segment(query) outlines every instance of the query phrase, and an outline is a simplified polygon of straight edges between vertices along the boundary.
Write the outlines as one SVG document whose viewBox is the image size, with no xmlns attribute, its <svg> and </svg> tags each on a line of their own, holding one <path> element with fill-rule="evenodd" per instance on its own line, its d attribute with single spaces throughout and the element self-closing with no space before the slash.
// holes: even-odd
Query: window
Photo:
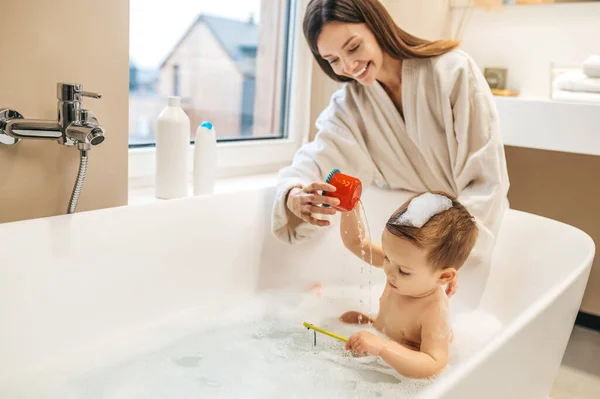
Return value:
<svg viewBox="0 0 600 399">
<path fill-rule="evenodd" d="M 193 141 L 196 129 L 203 121 L 210 121 L 215 127 L 218 140 L 222 142 L 263 139 L 278 139 L 286 137 L 286 107 L 290 67 L 288 46 L 292 0 L 228 0 L 210 1 L 188 0 L 131 0 L 131 14 L 129 128 L 129 147 L 150 147 L 155 145 L 156 118 L 166 105 L 167 96 L 181 96 L 183 108 L 191 120 L 190 141 Z"/>
</svg>

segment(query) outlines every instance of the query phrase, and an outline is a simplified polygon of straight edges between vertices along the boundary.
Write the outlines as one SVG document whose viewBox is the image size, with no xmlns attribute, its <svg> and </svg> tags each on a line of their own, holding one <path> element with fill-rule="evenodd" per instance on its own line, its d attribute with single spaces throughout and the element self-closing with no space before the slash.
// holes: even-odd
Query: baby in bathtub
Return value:
<svg viewBox="0 0 600 399">
<path fill-rule="evenodd" d="M 404 204 L 390 217 L 383 232 L 381 245 L 360 237 L 361 222 L 357 212 L 342 212 L 340 230 L 345 246 L 360 258 L 370 262 L 369 252 L 372 248 L 372 265 L 383 269 L 387 277 L 387 283 L 380 299 L 379 313 L 374 320 L 358 312 L 352 311 L 341 315 L 342 322 L 357 324 L 372 324 L 374 328 L 389 339 L 364 331 L 351 336 L 346 345 L 346 350 L 351 350 L 357 354 L 378 356 L 402 375 L 414 378 L 425 378 L 435 376 L 447 366 L 449 344 L 452 339 L 452 332 L 449 323 L 448 298 L 442 287 L 455 280 L 457 272 L 467 259 L 476 242 L 478 231 L 475 221 L 463 205 L 447 194 L 427 192 L 416 196 Z"/>
</svg>

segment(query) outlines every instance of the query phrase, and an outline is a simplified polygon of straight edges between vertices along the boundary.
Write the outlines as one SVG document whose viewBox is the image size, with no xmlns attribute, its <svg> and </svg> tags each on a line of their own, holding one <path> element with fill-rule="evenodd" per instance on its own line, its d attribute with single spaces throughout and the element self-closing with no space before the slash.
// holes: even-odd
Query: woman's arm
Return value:
<svg viewBox="0 0 600 399">
<path fill-rule="evenodd" d="M 385 255 L 380 244 L 372 242 L 368 237 L 357 208 L 353 211 L 347 212 L 342 212 L 340 226 L 340 234 L 345 247 L 362 260 L 377 267 L 382 267 Z"/>
<path fill-rule="evenodd" d="M 279 172 L 277 186 L 272 215 L 272 232 L 278 239 L 290 243 L 294 243 L 306 240 L 313 236 L 320 227 L 316 224 L 326 225 L 330 223 L 319 223 L 309 218 L 301 219 L 290 210 L 288 203 L 295 202 L 298 207 L 298 199 L 295 195 L 301 190 L 306 190 L 312 183 L 322 183 L 331 170 L 338 169 L 361 180 L 364 187 L 368 187 L 375 178 L 375 168 L 362 138 L 357 118 L 356 105 L 346 85 L 333 95 L 330 105 L 322 113 L 316 123 L 318 133 L 313 141 L 304 145 L 296 152 L 292 164 Z M 317 190 L 306 194 L 322 197 Z M 304 203 L 309 206 L 317 206 L 321 203 Z"/>
</svg>

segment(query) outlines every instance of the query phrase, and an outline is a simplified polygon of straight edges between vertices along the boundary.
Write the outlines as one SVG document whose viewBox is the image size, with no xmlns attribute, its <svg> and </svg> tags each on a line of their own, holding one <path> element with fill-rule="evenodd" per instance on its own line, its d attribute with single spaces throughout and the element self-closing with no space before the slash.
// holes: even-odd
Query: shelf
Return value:
<svg viewBox="0 0 600 399">
<path fill-rule="evenodd" d="M 510 97 L 495 97 L 504 145 L 554 151 L 600 156 L 600 105 L 579 103 L 562 102 L 544 98 Z"/>
</svg>

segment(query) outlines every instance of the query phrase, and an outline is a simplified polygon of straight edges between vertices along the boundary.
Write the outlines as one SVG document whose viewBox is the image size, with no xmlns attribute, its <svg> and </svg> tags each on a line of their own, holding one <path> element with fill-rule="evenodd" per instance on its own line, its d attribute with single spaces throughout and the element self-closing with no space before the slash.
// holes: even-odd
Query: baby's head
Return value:
<svg viewBox="0 0 600 399">
<path fill-rule="evenodd" d="M 463 205 L 450 196 L 437 192 L 428 192 L 414 197 L 401 206 L 389 219 L 382 236 L 383 249 L 385 253 L 384 269 L 390 286 L 403 295 L 418 297 L 426 295 L 441 285 L 449 283 L 456 276 L 457 272 L 467 259 L 477 240 L 478 229 L 473 218 Z"/>
</svg>

